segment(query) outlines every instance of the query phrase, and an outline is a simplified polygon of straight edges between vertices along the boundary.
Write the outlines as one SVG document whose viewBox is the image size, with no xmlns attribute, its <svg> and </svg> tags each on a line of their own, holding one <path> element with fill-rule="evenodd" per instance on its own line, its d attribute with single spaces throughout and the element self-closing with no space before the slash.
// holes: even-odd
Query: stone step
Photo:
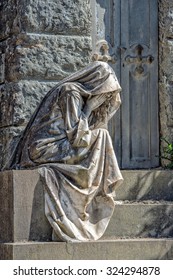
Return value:
<svg viewBox="0 0 173 280">
<path fill-rule="evenodd" d="M 16 260 L 79 260 L 77 259 L 86 260 L 173 260 L 173 239 L 115 239 L 113 240 L 107 239 L 94 242 L 77 242 L 73 243 L 59 242 L 36 242 L 16 243 L 12 243 L 0 244 L 0 260 L 9 260 L 11 259 Z"/>
<path fill-rule="evenodd" d="M 139 201 L 144 200 L 160 200 L 173 201 L 173 171 L 169 170 L 156 169 L 154 170 L 124 170 L 123 169 L 122 174 L 124 178 L 124 182 L 118 190 L 117 188 L 117 195 L 116 200 L 135 200 Z"/>
<path fill-rule="evenodd" d="M 163 202 L 151 203 L 151 201 L 146 201 L 138 203 L 117 204 L 115 207 L 114 213 L 109 224 L 104 236 L 108 238 L 112 236 L 116 236 L 118 238 L 132 238 L 136 237 L 140 238 L 153 237 L 151 238 L 168 237 L 173 237 L 173 203 L 167 202 L 168 203 Z"/>
</svg>

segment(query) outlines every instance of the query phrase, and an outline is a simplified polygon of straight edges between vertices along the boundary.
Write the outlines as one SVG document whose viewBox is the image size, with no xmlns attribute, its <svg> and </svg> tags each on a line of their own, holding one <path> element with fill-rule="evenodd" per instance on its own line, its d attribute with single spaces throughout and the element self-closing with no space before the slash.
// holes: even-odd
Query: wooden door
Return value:
<svg viewBox="0 0 173 280">
<path fill-rule="evenodd" d="M 110 55 L 115 58 L 115 63 L 110 63 L 114 70 L 120 82 L 122 89 L 122 107 L 109 124 L 109 128 L 116 154 L 121 168 L 128 169 L 148 168 L 157 167 L 159 164 L 159 136 L 158 113 L 158 0 L 111 0 L 107 1 L 101 0 L 92 0 L 93 26 L 92 30 L 93 36 L 93 50 L 96 51 L 96 45 L 98 41 L 104 39 L 108 42 Z"/>
</svg>

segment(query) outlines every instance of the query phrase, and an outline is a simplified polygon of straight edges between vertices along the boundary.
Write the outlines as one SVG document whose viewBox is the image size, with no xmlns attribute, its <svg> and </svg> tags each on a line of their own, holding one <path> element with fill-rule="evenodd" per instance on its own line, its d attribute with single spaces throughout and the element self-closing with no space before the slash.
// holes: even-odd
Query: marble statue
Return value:
<svg viewBox="0 0 173 280">
<path fill-rule="evenodd" d="M 121 103 L 120 94 L 121 88 L 113 70 L 107 63 L 95 61 L 80 71 L 59 82 L 44 98 L 30 120 L 27 126 L 10 163 L 10 168 L 21 169 L 25 169 L 38 168 L 42 178 L 45 191 L 45 213 L 47 218 L 53 229 L 52 239 L 66 241 L 80 241 L 97 240 L 102 236 L 106 229 L 113 213 L 115 204 L 114 199 L 116 188 L 122 183 L 123 179 L 119 169 L 109 133 L 107 129 L 107 123 L 117 110 Z"/>
</svg>

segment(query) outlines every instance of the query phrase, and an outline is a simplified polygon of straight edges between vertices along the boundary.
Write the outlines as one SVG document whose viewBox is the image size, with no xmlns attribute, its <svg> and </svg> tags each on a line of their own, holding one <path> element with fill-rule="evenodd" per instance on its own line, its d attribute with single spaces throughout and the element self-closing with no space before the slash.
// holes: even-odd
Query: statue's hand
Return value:
<svg viewBox="0 0 173 280">
<path fill-rule="evenodd" d="M 96 96 L 95 96 L 87 100 L 86 104 L 83 111 L 84 111 L 85 115 L 88 117 L 91 113 L 94 110 L 100 106 L 106 99 L 106 94 L 101 94 Z"/>
</svg>

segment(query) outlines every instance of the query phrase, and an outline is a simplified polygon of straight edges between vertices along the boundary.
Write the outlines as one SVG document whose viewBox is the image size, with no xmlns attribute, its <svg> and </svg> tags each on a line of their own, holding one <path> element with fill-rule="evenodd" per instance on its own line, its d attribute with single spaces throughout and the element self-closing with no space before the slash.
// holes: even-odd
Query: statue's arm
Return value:
<svg viewBox="0 0 173 280">
<path fill-rule="evenodd" d="M 62 97 L 61 95 L 61 100 L 60 104 L 64 121 L 66 134 L 69 141 L 73 147 L 84 147 L 89 145 L 90 141 L 91 131 L 89 131 L 88 123 L 88 119 L 84 113 L 83 111 L 84 105 L 85 107 L 84 102 L 79 92 L 75 91 L 70 91 L 72 92 L 64 93 Z"/>
<path fill-rule="evenodd" d="M 84 115 L 85 113 L 86 117 L 89 117 L 92 111 L 94 111 L 96 109 L 105 102 L 106 98 L 106 96 L 104 93 L 99 95 L 93 96 L 91 97 L 93 98 L 88 98 L 88 99 L 85 106 L 83 112 L 84 110 Z"/>
</svg>

